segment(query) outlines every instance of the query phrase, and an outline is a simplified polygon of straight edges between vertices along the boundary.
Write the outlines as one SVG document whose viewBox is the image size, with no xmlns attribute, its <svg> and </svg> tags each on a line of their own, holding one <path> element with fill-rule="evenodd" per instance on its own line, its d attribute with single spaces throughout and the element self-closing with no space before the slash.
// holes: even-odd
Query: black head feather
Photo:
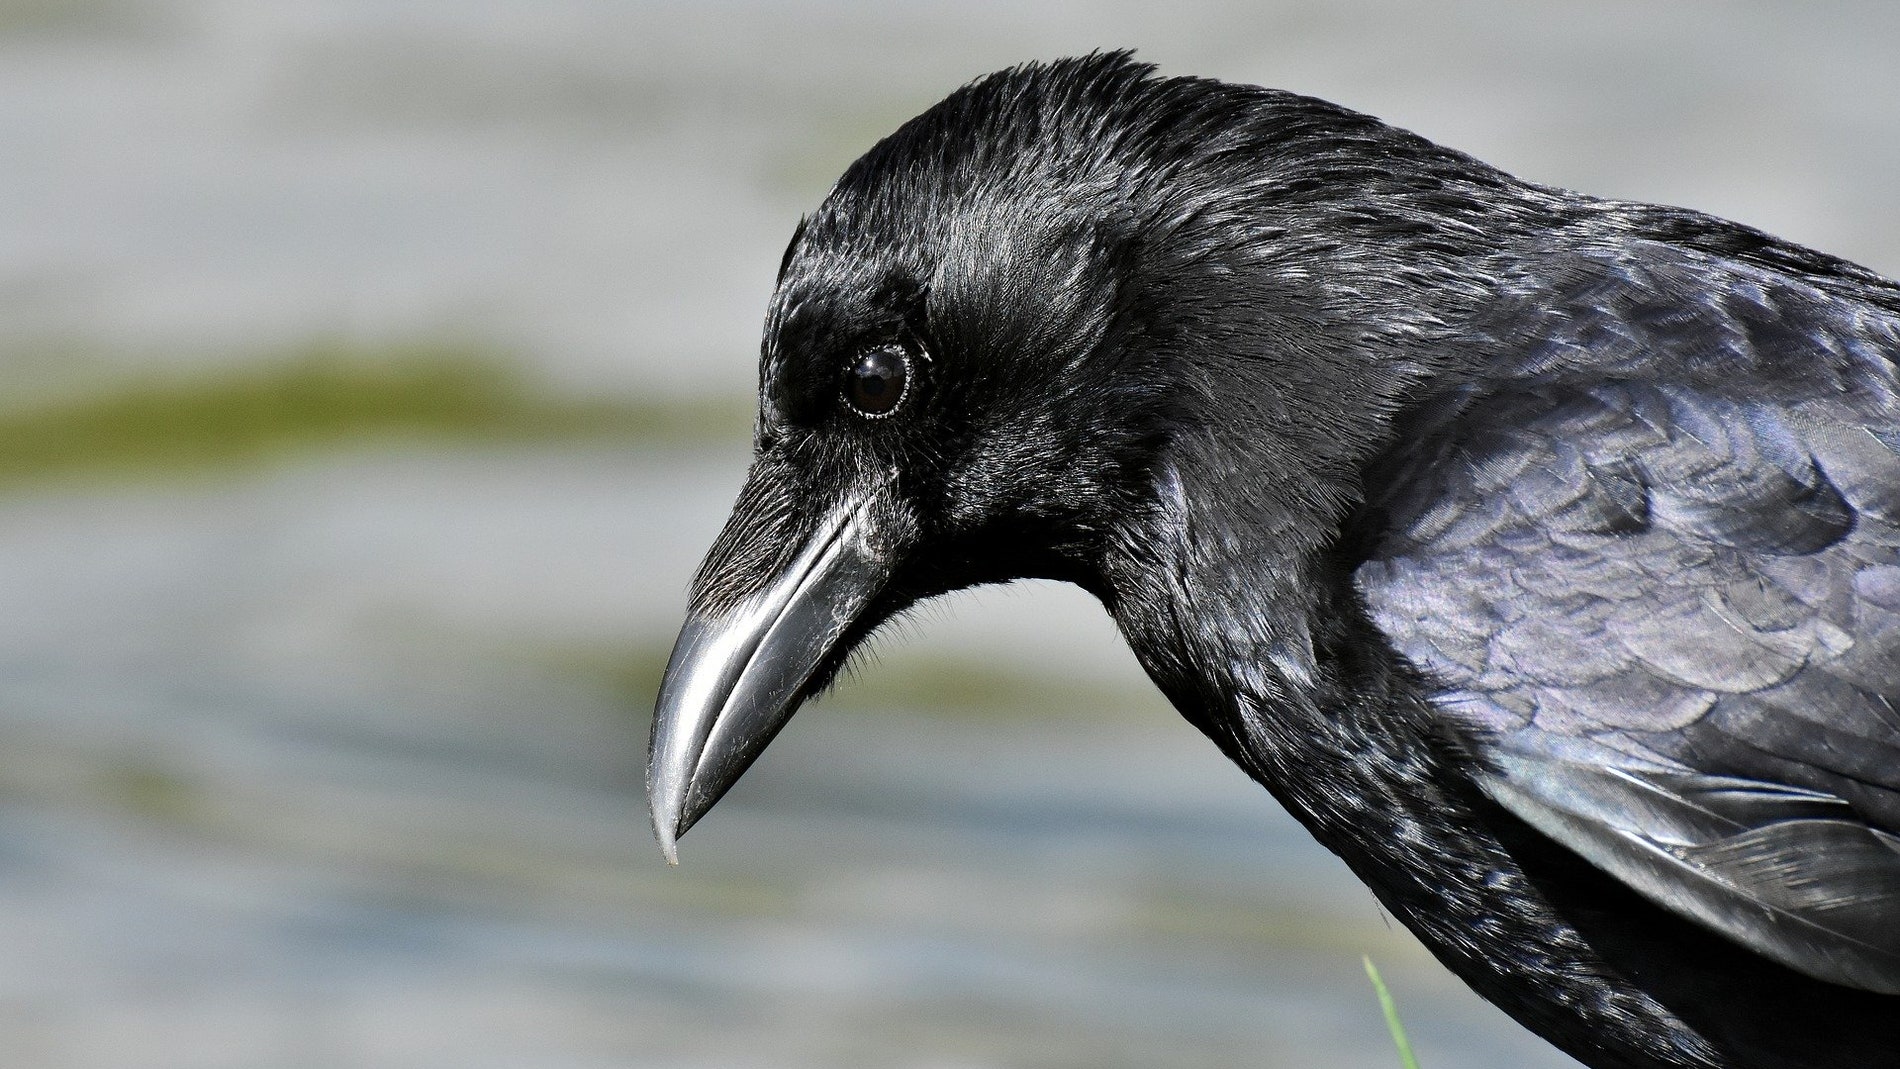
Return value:
<svg viewBox="0 0 1900 1069">
<path fill-rule="evenodd" d="M 1477 265 L 1527 232 L 1551 225 L 1557 198 L 1460 154 L 1319 99 L 1199 79 L 1164 78 L 1122 52 L 1004 70 L 967 86 L 888 136 L 848 170 L 794 237 L 768 318 L 762 365 L 761 443 L 840 442 L 896 465 L 930 535 L 963 540 L 973 571 L 934 577 L 931 588 L 1039 571 L 1084 580 L 1114 523 L 1151 503 L 1167 458 L 1251 472 L 1248 484 L 1265 481 L 1261 503 L 1314 511 L 1322 526 L 1350 507 L 1352 474 L 1404 390 L 1445 354 L 1431 344 L 1487 295 Z M 840 368 L 877 345 L 902 345 L 920 358 L 919 402 L 905 417 L 867 428 L 837 405 Z M 977 535 L 1021 546 L 1060 542 L 1050 560 L 987 569 Z"/>
</svg>

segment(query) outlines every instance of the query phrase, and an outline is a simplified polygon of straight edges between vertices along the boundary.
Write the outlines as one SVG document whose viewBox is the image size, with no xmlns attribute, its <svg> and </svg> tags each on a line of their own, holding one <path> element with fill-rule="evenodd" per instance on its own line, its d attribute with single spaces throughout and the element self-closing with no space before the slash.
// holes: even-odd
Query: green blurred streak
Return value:
<svg viewBox="0 0 1900 1069">
<path fill-rule="evenodd" d="M 183 821 L 195 816 L 202 801 L 199 790 L 187 777 L 157 761 L 134 757 L 107 766 L 103 773 L 102 794 L 118 802 L 130 811 L 148 818 Z"/>
<path fill-rule="evenodd" d="M 1144 715 L 1167 715 L 1167 706 L 1157 691 L 1147 685 L 1115 686 L 1056 673 L 1024 671 L 970 658 L 911 652 L 897 652 L 855 665 L 820 698 L 826 707 L 853 712 L 904 711 L 936 716 L 978 719 L 993 717 L 1084 717 L 1109 720 Z M 630 708 L 645 716 L 651 710 L 671 647 L 654 647 L 624 652 L 574 651 L 554 652 L 540 659 L 560 670 L 601 682 Z"/>
<path fill-rule="evenodd" d="M 1395 1002 L 1370 956 L 1366 955 L 1362 958 L 1366 972 L 1376 992 L 1388 1028 L 1398 1052 L 1402 1069 L 1420 1069 L 1412 1049 L 1407 1034 L 1397 1011 Z"/>
<path fill-rule="evenodd" d="M 171 13 L 154 4 L 141 5 L 127 0 L 0 0 L 0 37 L 40 34 L 96 35 L 155 30 Z"/>
<path fill-rule="evenodd" d="M 747 435 L 750 407 L 737 402 L 594 400 L 558 396 L 530 384 L 520 372 L 492 357 L 453 349 L 420 347 L 368 353 L 323 348 L 269 363 L 118 383 L 74 397 L 0 413 L 0 489 L 60 477 L 122 477 L 252 464 L 300 451 L 378 441 L 423 439 L 474 442 L 604 439 L 646 442 L 727 440 Z"/>
<path fill-rule="evenodd" d="M 1076 715 L 1112 717 L 1131 712 L 1167 711 L 1159 693 L 1144 683 L 1122 688 L 1055 672 L 1035 672 L 998 665 L 994 661 L 903 651 L 859 663 L 838 680 L 822 700 L 839 708 L 868 711 L 899 709 L 969 717 L 1038 715 L 1043 716 Z"/>
</svg>

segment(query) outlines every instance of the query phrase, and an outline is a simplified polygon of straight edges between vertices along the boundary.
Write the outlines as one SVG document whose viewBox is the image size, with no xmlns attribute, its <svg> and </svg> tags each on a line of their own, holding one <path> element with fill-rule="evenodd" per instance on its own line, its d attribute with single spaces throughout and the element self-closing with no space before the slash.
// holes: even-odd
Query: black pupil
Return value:
<svg viewBox="0 0 1900 1069">
<path fill-rule="evenodd" d="M 901 354 L 888 350 L 877 350 L 863 356 L 851 369 L 848 386 L 849 398 L 854 407 L 867 414 L 883 414 L 893 409 L 904 394 L 908 365 Z"/>
</svg>

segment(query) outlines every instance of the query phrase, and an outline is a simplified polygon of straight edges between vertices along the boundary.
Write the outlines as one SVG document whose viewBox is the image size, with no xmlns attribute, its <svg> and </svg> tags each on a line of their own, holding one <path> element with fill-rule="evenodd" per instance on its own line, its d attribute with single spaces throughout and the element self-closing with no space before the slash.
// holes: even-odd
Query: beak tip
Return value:
<svg viewBox="0 0 1900 1069">
<path fill-rule="evenodd" d="M 677 867 L 679 863 L 677 845 L 677 835 L 669 830 L 663 822 L 656 820 L 655 825 L 656 838 L 662 853 L 668 865 Z"/>
<path fill-rule="evenodd" d="M 665 859 L 669 866 L 679 865 L 677 846 L 677 838 L 681 831 L 676 820 L 671 817 L 668 812 L 669 807 L 656 798 L 652 811 L 652 824 L 657 842 Z"/>
</svg>

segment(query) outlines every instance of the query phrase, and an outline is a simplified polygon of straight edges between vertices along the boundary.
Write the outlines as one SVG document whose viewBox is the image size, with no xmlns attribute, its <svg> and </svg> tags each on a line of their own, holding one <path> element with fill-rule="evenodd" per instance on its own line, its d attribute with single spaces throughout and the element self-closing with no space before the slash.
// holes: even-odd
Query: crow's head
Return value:
<svg viewBox="0 0 1900 1069">
<path fill-rule="evenodd" d="M 787 248 L 765 330 L 755 460 L 730 520 L 702 566 L 659 699 L 649 768 L 654 820 L 665 849 L 721 796 L 804 699 L 827 682 L 859 641 L 910 603 L 965 586 L 1035 576 L 1072 580 L 1115 603 L 1108 565 L 1165 566 L 1147 533 L 1189 493 L 1226 497 L 1232 509 L 1274 512 L 1283 538 L 1317 543 L 1350 502 L 1352 473 L 1400 389 L 1421 372 L 1413 353 L 1472 284 L 1467 261 L 1507 226 L 1470 223 L 1508 177 L 1364 116 L 1291 94 L 1192 79 L 1161 79 L 1121 54 L 1004 71 L 964 88 L 887 138 L 848 170 Z"/>
</svg>

